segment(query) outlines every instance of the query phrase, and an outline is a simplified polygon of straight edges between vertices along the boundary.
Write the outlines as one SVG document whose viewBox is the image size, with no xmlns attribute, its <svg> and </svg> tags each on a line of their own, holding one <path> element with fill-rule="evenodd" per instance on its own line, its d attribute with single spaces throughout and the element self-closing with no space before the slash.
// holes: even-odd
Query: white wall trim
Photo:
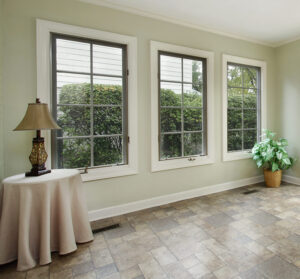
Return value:
<svg viewBox="0 0 300 279">
<path fill-rule="evenodd" d="M 275 47 L 278 45 L 244 36 L 222 31 L 215 29 L 181 20 L 174 18 L 169 17 L 166 15 L 161 15 L 154 13 L 149 12 L 134 8 L 123 5 L 116 4 L 103 0 L 78 0 L 78 1 L 95 5 L 102 6 L 113 9 L 137 15 L 151 18 L 187 27 L 215 34 L 231 38 L 245 41 L 270 47 Z"/>
<path fill-rule="evenodd" d="M 83 181 L 89 181 L 112 177 L 136 174 L 138 171 L 138 135 L 137 90 L 137 38 L 135 37 L 113 33 L 82 27 L 59 23 L 38 19 L 36 21 L 36 32 L 37 40 L 36 44 L 37 50 L 37 95 L 41 100 L 41 102 L 45 102 L 51 105 L 51 58 L 50 54 L 51 44 L 51 32 L 56 33 L 76 36 L 105 41 L 126 44 L 128 53 L 128 67 L 129 71 L 128 82 L 128 135 L 130 138 L 130 142 L 128 145 L 128 165 L 97 168 L 90 169 L 88 174 L 82 175 Z M 44 135 L 48 154 L 47 167 L 51 169 L 51 139 L 50 132 L 47 131 Z"/>
<path fill-rule="evenodd" d="M 214 54 L 213 52 L 169 44 L 155 41 L 151 41 L 151 109 L 151 168 L 152 172 L 179 168 L 190 167 L 214 163 L 215 158 L 214 149 L 215 151 L 214 130 Z M 194 156 L 195 161 L 191 161 L 186 158 L 159 161 L 159 145 L 158 141 L 159 131 L 159 103 L 158 80 L 158 51 L 166 51 L 181 54 L 195 56 L 203 58 L 206 58 L 207 62 L 207 136 L 207 156 Z"/>
<path fill-rule="evenodd" d="M 253 66 L 261 68 L 261 128 L 262 130 L 267 128 L 267 65 L 265 61 L 257 60 L 241 57 L 223 54 L 222 63 L 222 135 L 223 149 L 222 147 L 223 153 L 223 161 L 230 161 L 234 160 L 247 159 L 251 158 L 251 154 L 247 151 L 235 152 L 228 152 L 227 149 L 227 63 L 231 62 L 234 63 Z"/>
<path fill-rule="evenodd" d="M 288 183 L 297 184 L 295 185 L 300 185 L 300 177 L 291 176 L 287 175 L 283 175 L 282 180 L 283 181 Z"/>
<path fill-rule="evenodd" d="M 110 207 L 89 211 L 89 220 L 93 221 L 116 216 L 145 209 L 179 201 L 216 193 L 233 189 L 253 184 L 262 182 L 264 180 L 263 176 L 258 176 L 224 183 L 212 185 L 181 192 L 156 197 L 148 199 Z"/>
</svg>

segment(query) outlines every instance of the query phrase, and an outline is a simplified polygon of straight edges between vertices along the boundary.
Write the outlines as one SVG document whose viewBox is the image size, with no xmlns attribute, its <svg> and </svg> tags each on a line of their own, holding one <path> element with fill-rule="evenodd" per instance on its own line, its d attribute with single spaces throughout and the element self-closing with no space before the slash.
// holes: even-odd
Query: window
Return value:
<svg viewBox="0 0 300 279">
<path fill-rule="evenodd" d="M 205 125 L 206 119 L 206 59 L 198 57 L 194 57 L 171 53 L 159 52 L 159 79 L 158 83 L 160 96 L 160 160 L 164 160 L 182 157 L 195 156 L 199 155 L 201 156 L 206 155 L 206 129 Z"/>
<path fill-rule="evenodd" d="M 44 132 L 48 156 L 51 157 L 52 167 L 61 168 L 88 168 L 86 173 L 82 174 L 83 181 L 95 180 L 99 179 L 133 174 L 137 173 L 137 45 L 136 38 L 102 31 L 41 20 L 37 20 L 37 80 L 38 96 L 44 102 L 51 104 L 51 110 L 58 123 L 63 128 L 52 133 Z"/>
<path fill-rule="evenodd" d="M 212 111 L 213 89 L 213 54 L 209 52 L 183 47 L 156 42 L 151 42 L 151 76 L 152 112 L 151 116 L 152 124 L 152 171 L 156 171 L 177 168 L 193 166 L 211 163 L 213 162 L 213 115 Z"/>
<path fill-rule="evenodd" d="M 224 67 L 225 73 L 223 78 L 226 79 L 224 91 L 224 101 L 226 109 L 224 112 L 227 120 L 225 129 L 226 131 L 226 153 L 223 155 L 225 160 L 246 158 L 251 157 L 249 153 L 255 143 L 260 140 L 261 131 L 263 123 L 263 119 L 262 110 L 264 110 L 262 102 L 263 102 L 262 96 L 264 93 L 263 87 L 265 82 L 263 79 L 262 71 L 265 75 L 265 67 L 264 62 L 247 59 L 228 57 L 225 56 Z"/>
<path fill-rule="evenodd" d="M 55 168 L 76 168 L 127 164 L 127 144 L 128 140 L 127 125 L 127 84 L 126 45 L 122 45 L 53 34 L 52 39 L 52 61 L 53 65 L 52 88 L 52 110 L 58 124 L 63 129 L 53 131 L 52 142 L 52 160 Z"/>
</svg>

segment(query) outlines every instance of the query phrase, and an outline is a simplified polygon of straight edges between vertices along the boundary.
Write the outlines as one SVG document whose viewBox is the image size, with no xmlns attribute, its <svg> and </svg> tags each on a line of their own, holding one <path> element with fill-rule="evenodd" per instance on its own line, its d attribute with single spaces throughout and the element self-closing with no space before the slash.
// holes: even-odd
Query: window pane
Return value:
<svg viewBox="0 0 300 279">
<path fill-rule="evenodd" d="M 63 73 L 57 73 L 57 104 L 90 104 L 90 93 L 91 89 L 90 80 L 90 76 L 86 75 L 75 74 Z"/>
<path fill-rule="evenodd" d="M 242 131 L 228 131 L 228 151 L 237 151 L 242 150 Z"/>
<path fill-rule="evenodd" d="M 122 49 L 117 47 L 113 47 L 93 44 L 93 70 L 94 74 L 116 75 L 121 76 L 122 76 Z"/>
<path fill-rule="evenodd" d="M 163 55 L 160 55 L 160 76 L 161 80 L 179 81 L 180 83 L 182 80 L 182 69 L 181 58 Z"/>
<path fill-rule="evenodd" d="M 202 148 L 202 133 L 185 133 L 184 136 L 184 156 L 195 155 L 200 155 L 203 153 Z"/>
<path fill-rule="evenodd" d="M 240 109 L 228 109 L 228 129 L 238 129 L 242 128 L 242 110 Z"/>
<path fill-rule="evenodd" d="M 57 121 L 58 125 L 63 129 L 57 131 L 59 136 L 86 136 L 90 135 L 90 107 L 84 106 L 67 106 L 63 105 L 57 107 Z"/>
<path fill-rule="evenodd" d="M 244 128 L 256 128 L 257 120 L 257 114 L 256 110 L 248 109 L 246 110 L 245 108 L 244 113 Z"/>
<path fill-rule="evenodd" d="M 181 109 L 173 108 L 161 108 L 161 116 L 160 114 L 161 122 L 161 132 L 168 132 L 181 131 Z"/>
<path fill-rule="evenodd" d="M 228 108 L 242 108 L 243 98 L 242 93 L 242 89 L 236 88 L 229 88 L 228 91 Z"/>
<path fill-rule="evenodd" d="M 181 134 L 173 134 L 171 135 L 162 135 L 161 137 L 160 150 L 161 148 L 160 153 L 161 159 L 166 159 L 174 157 L 181 157 L 182 153 L 181 152 Z"/>
<path fill-rule="evenodd" d="M 244 92 L 244 107 L 247 108 L 256 108 L 257 104 L 257 90 L 251 89 L 245 89 Z"/>
<path fill-rule="evenodd" d="M 94 135 L 103 135 L 118 134 L 122 134 L 122 108 L 120 107 L 94 107 Z"/>
<path fill-rule="evenodd" d="M 191 107 L 202 107 L 203 105 L 202 93 L 193 89 L 192 85 L 190 84 L 184 84 L 184 94 L 183 98 L 184 102 L 184 106 Z"/>
<path fill-rule="evenodd" d="M 100 77 L 94 76 L 93 81 L 93 103 L 95 104 L 110 105 L 121 105 L 122 103 L 123 88 L 122 85 L 122 79 L 120 78 Z"/>
<path fill-rule="evenodd" d="M 161 106 L 181 106 L 182 100 L 182 84 L 180 83 L 175 83 L 161 82 L 160 85 L 161 89 L 160 90 L 160 102 Z"/>
<path fill-rule="evenodd" d="M 257 88 L 257 74 L 258 70 L 254 68 L 250 67 L 244 67 L 242 68 L 243 74 L 243 87 L 248 88 Z"/>
<path fill-rule="evenodd" d="M 257 130 L 247 130 L 249 131 L 244 131 L 244 149 L 252 149 L 257 140 Z"/>
<path fill-rule="evenodd" d="M 187 59 L 183 59 L 183 71 L 184 82 L 189 82 L 193 84 L 194 89 L 200 92 L 203 92 L 203 65 L 202 61 Z"/>
<path fill-rule="evenodd" d="M 123 140 L 121 136 L 117 136 L 113 137 L 107 137 L 95 138 L 94 141 L 94 165 L 97 166 L 103 165 L 118 164 L 124 163 L 123 160 Z"/>
<path fill-rule="evenodd" d="M 58 168 L 78 168 L 88 166 L 90 166 L 91 151 L 90 150 L 90 139 L 83 138 L 85 139 L 57 139 L 57 164 Z"/>
<path fill-rule="evenodd" d="M 187 131 L 201 131 L 202 129 L 202 109 L 184 109 L 184 130 Z"/>
<path fill-rule="evenodd" d="M 56 51 L 57 61 L 57 69 L 62 71 L 85 72 L 90 73 L 90 44 L 88 43 L 74 41 L 61 39 L 57 39 L 56 42 L 57 47 Z"/>
<path fill-rule="evenodd" d="M 240 66 L 232 65 L 228 64 L 227 69 L 228 73 L 227 74 L 227 82 L 228 86 L 238 87 L 242 87 L 242 73 L 241 68 Z"/>
</svg>

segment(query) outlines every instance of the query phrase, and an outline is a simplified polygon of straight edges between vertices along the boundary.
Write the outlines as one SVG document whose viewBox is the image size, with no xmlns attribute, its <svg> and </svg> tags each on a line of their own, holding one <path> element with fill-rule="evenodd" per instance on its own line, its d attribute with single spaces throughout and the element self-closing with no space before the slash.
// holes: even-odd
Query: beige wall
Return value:
<svg viewBox="0 0 300 279">
<path fill-rule="evenodd" d="M 260 174 L 251 160 L 242 160 L 223 163 L 221 159 L 221 147 L 222 143 L 221 130 L 221 57 L 222 53 L 264 60 L 267 62 L 268 70 L 267 82 L 268 86 L 268 127 L 275 128 L 274 116 L 276 112 L 275 107 L 275 49 L 202 31 L 109 9 L 90 5 L 71 0 L 4 0 L 5 26 L 4 34 L 5 44 L 3 51 L 5 53 L 3 66 L 4 72 L 4 102 L 5 106 L 4 119 L 4 151 L 5 159 L 4 177 L 29 170 L 30 166 L 27 158 L 31 148 L 31 141 L 33 134 L 29 132 L 11 132 L 23 116 L 28 102 L 33 102 L 36 95 L 35 18 L 37 18 L 93 28 L 138 37 L 138 89 L 139 169 L 138 175 L 96 181 L 85 183 L 89 209 L 96 209 L 129 202 L 220 183 L 256 176 Z M 215 53 L 215 97 L 215 142 L 216 164 L 152 173 L 150 171 L 150 65 L 149 48 L 150 40 L 154 40 L 212 51 Z"/>
<path fill-rule="evenodd" d="M 3 121 L 3 117 L 4 115 L 3 110 L 3 92 L 2 88 L 3 84 L 3 67 L 2 63 L 3 53 L 3 29 L 4 25 L 3 16 L 3 0 L 0 0 L 0 181 L 3 177 L 4 173 L 4 163 L 3 144 L 4 138 Z"/>
<path fill-rule="evenodd" d="M 279 135 L 288 139 L 289 143 L 289 150 L 291 155 L 296 157 L 298 160 L 293 168 L 287 172 L 290 175 L 300 177 L 300 127 L 299 123 L 300 117 L 300 40 L 283 46 L 276 49 L 276 70 L 277 100 L 277 111 L 278 111 L 276 119 Z"/>
</svg>

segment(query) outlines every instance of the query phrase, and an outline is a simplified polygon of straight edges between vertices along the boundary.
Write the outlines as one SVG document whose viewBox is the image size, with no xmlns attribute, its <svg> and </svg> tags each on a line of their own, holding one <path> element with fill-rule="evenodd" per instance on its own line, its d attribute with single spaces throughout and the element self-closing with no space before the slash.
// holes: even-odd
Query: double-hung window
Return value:
<svg viewBox="0 0 300 279">
<path fill-rule="evenodd" d="M 37 64 L 38 96 L 42 101 L 50 104 L 52 113 L 61 129 L 52 132 L 52 134 L 45 133 L 48 148 L 47 152 L 51 158 L 52 168 L 77 168 L 86 170 L 82 176 L 84 181 L 133 174 L 137 173 L 137 65 L 136 57 L 137 53 L 136 38 L 102 31 L 41 20 L 37 20 Z"/>
<path fill-rule="evenodd" d="M 224 135 L 224 159 L 226 160 L 247 158 L 251 156 L 249 153 L 252 148 L 260 139 L 262 128 L 265 124 L 264 122 L 265 106 L 263 97 L 265 94 L 265 62 L 224 55 L 223 64 L 224 74 L 223 78 L 224 86 L 223 98 L 224 104 L 224 131 L 226 131 L 226 135 Z"/>
<path fill-rule="evenodd" d="M 155 171 L 174 168 L 193 166 L 212 162 L 212 107 L 212 63 L 213 57 L 212 53 L 193 49 L 156 42 L 151 42 L 152 98 L 152 170 Z"/>
</svg>

